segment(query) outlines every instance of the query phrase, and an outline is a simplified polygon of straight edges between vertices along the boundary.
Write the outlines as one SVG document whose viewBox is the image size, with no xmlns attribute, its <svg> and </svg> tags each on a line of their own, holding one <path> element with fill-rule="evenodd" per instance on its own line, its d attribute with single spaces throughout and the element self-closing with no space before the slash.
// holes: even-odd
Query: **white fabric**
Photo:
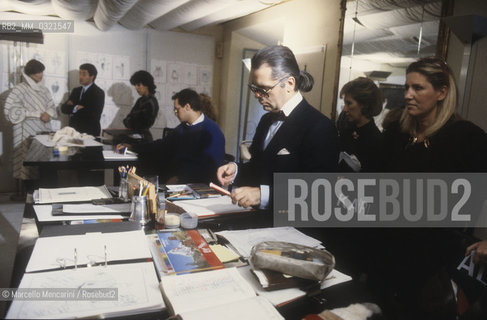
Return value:
<svg viewBox="0 0 487 320">
<path fill-rule="evenodd" d="M 63 0 L 51 0 L 52 5 L 55 11 L 60 17 L 65 19 L 82 20 L 87 20 L 92 18 L 97 5 L 97 0 L 85 0 L 81 1 Z"/>
<path fill-rule="evenodd" d="M 190 0 L 165 0 L 163 1 L 138 1 L 127 13 L 123 18 L 119 20 L 120 24 L 129 29 L 135 30 L 140 29 L 152 21 L 165 14 L 169 12 Z"/>
<path fill-rule="evenodd" d="M 52 118 L 57 118 L 56 109 L 49 90 L 41 83 L 37 83 L 28 76 L 23 73 L 24 81 L 12 89 L 7 98 L 4 111 L 7 120 L 13 124 L 13 177 L 19 179 L 29 179 L 36 178 L 36 171 L 31 168 L 25 167 L 22 164 L 28 150 L 29 144 L 28 138 L 31 136 L 43 131 L 51 131 L 50 122 L 44 123 L 40 118 L 41 114 L 45 112 L 49 114 Z"/>
</svg>

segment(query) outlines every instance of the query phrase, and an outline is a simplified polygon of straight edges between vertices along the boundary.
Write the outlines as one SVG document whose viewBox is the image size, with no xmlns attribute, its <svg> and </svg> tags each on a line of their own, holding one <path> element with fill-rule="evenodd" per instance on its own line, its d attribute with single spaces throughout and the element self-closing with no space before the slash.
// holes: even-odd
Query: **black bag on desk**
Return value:
<svg viewBox="0 0 487 320">
<path fill-rule="evenodd" d="M 254 269 L 267 269 L 277 271 L 289 275 L 311 280 L 319 281 L 323 281 L 326 277 L 333 269 L 335 265 L 335 261 L 334 257 L 330 252 L 292 243 L 273 241 L 267 241 L 254 246 L 251 251 L 250 262 Z"/>
</svg>

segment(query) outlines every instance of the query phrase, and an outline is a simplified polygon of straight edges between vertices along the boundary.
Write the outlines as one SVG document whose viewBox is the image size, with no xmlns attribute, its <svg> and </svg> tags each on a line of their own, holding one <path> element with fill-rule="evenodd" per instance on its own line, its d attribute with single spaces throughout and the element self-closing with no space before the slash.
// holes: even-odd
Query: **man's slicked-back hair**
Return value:
<svg viewBox="0 0 487 320">
<path fill-rule="evenodd" d="M 86 64 L 81 64 L 79 68 L 80 70 L 84 70 L 88 71 L 89 75 L 94 77 L 93 81 L 95 80 L 97 75 L 97 71 L 96 67 L 92 64 L 88 63 L 84 63 Z"/>
<path fill-rule="evenodd" d="M 199 94 L 195 91 L 189 88 L 186 88 L 177 93 L 172 96 L 172 100 L 174 100 L 178 99 L 179 104 L 183 107 L 187 104 L 189 104 L 191 108 L 195 111 L 200 111 L 202 108 L 201 102 Z"/>
<path fill-rule="evenodd" d="M 300 71 L 297 61 L 292 51 L 286 46 L 275 45 L 264 48 L 258 51 L 253 57 L 251 61 L 251 67 L 254 71 L 259 68 L 264 64 L 269 65 L 272 69 L 272 77 L 277 80 L 288 75 L 293 77 L 296 82 L 295 91 L 299 90 L 305 92 L 307 92 L 311 90 L 314 84 L 314 79 L 307 71 Z"/>
</svg>

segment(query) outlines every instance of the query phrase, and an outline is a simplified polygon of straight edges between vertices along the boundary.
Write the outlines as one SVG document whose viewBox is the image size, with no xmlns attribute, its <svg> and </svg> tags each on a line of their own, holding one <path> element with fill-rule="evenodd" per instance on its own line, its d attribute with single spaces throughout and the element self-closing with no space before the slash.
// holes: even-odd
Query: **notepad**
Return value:
<svg viewBox="0 0 487 320">
<path fill-rule="evenodd" d="M 30 273 L 24 274 L 19 288 L 45 288 L 44 290 L 51 288 L 82 289 L 105 288 L 112 288 L 117 289 L 118 299 L 105 301 L 99 299 L 87 300 L 65 300 L 51 301 L 30 299 L 26 300 L 14 299 L 7 314 L 6 319 L 26 319 L 39 318 L 58 319 L 92 317 L 100 316 L 100 318 L 138 314 L 146 312 L 154 312 L 161 311 L 165 306 L 159 288 L 154 268 L 151 262 L 136 263 L 115 265 L 105 267 L 101 266 L 48 272 Z"/>
<path fill-rule="evenodd" d="M 35 245 L 28 264 L 26 268 L 26 272 L 30 272 L 42 270 L 57 269 L 74 266 L 74 249 L 76 249 L 77 266 L 83 266 L 97 264 L 104 264 L 106 252 L 108 262 L 134 260 L 147 259 L 151 257 L 151 253 L 147 244 L 146 237 L 142 230 L 133 231 L 106 233 L 88 233 L 80 235 L 76 235 L 49 237 L 38 238 Z"/>
<path fill-rule="evenodd" d="M 216 244 L 218 245 L 209 245 L 212 250 L 217 256 L 222 263 L 225 263 L 237 260 L 239 259 L 239 255 L 236 254 L 222 245 Z"/>
<path fill-rule="evenodd" d="M 104 199 L 112 197 L 110 193 L 105 185 L 102 186 L 95 187 L 93 186 L 79 187 L 57 188 L 42 188 L 38 189 L 37 198 L 38 199 L 34 199 L 37 204 L 58 203 L 79 202 L 86 202 L 90 201 L 94 199 Z"/>
<path fill-rule="evenodd" d="M 168 302 L 168 307 L 172 310 L 173 314 L 179 314 L 184 320 L 193 319 L 279 319 L 284 319 L 267 300 L 257 296 L 252 288 L 239 273 L 235 268 L 224 269 L 185 275 L 161 278 L 161 290 Z"/>
<path fill-rule="evenodd" d="M 138 158 L 136 153 L 130 151 L 126 151 L 126 153 L 125 154 L 114 152 L 116 151 L 110 150 L 103 150 L 102 152 L 105 160 L 137 160 L 137 158 Z"/>
</svg>

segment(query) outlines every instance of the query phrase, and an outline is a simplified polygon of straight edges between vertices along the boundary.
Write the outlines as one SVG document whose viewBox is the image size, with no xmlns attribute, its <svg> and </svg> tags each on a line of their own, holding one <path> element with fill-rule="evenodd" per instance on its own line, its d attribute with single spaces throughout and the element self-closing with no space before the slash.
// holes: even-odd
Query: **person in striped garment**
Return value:
<svg viewBox="0 0 487 320">
<path fill-rule="evenodd" d="M 5 115 L 7 120 L 13 124 L 13 177 L 17 179 L 26 180 L 31 180 L 36 179 L 38 175 L 36 170 L 31 167 L 24 167 L 23 162 L 30 144 L 29 137 L 40 132 L 51 131 L 51 119 L 57 118 L 57 112 L 51 95 L 48 89 L 41 83 L 45 66 L 39 61 L 32 59 L 25 66 L 23 72 L 23 81 L 12 89 L 7 98 L 5 105 Z"/>
</svg>

